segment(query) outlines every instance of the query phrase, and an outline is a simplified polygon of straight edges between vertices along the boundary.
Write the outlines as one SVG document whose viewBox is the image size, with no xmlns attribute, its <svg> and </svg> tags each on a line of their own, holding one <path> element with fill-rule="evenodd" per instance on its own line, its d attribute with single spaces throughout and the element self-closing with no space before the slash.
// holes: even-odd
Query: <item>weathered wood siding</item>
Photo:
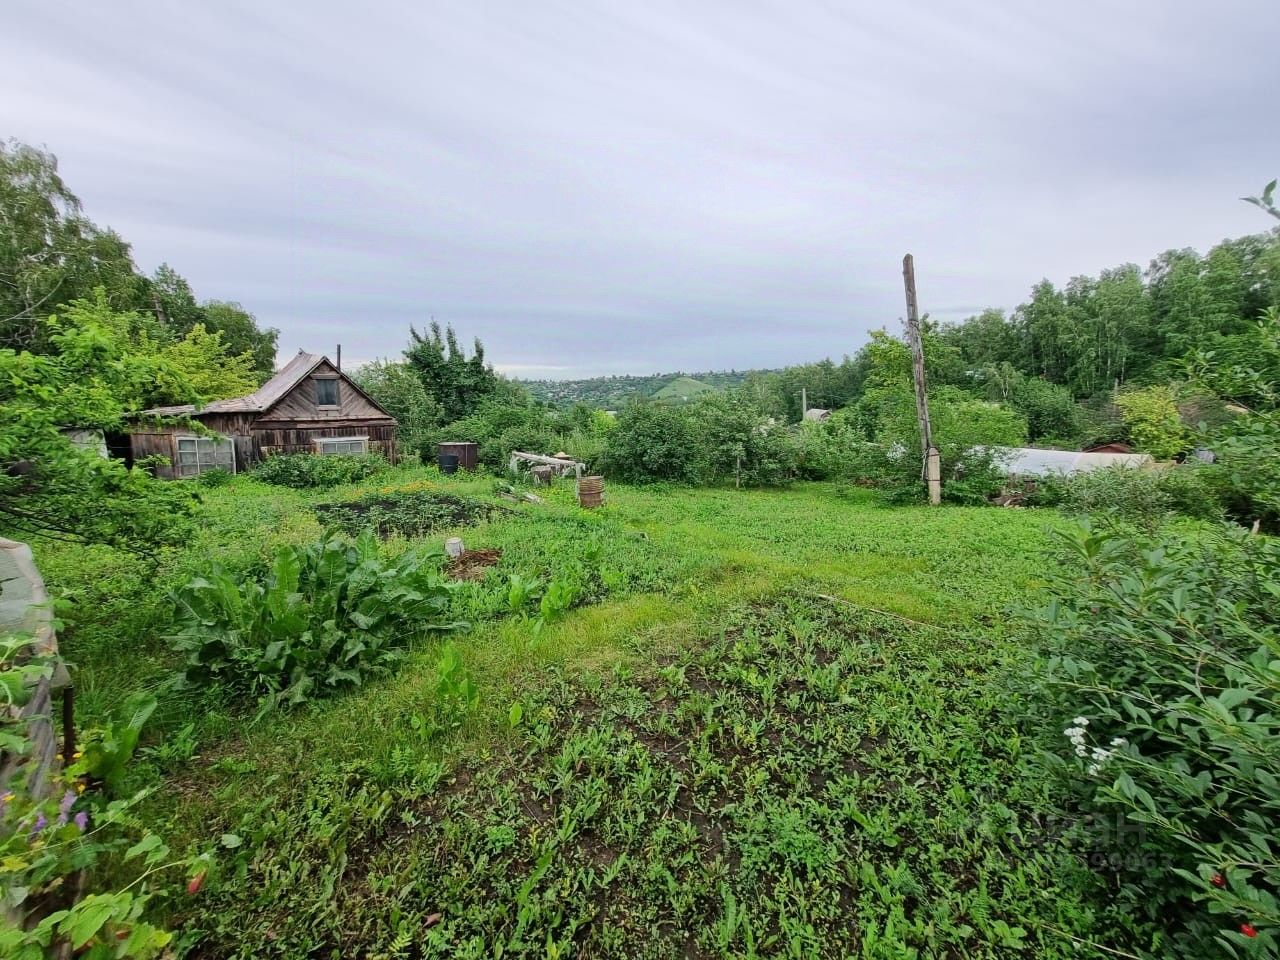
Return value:
<svg viewBox="0 0 1280 960">
<path fill-rule="evenodd" d="M 322 420 L 342 421 L 353 419 L 388 420 L 387 414 L 362 394 L 356 386 L 334 366 L 326 361 L 318 365 L 312 373 L 262 414 L 262 419 L 271 421 Z M 331 408 L 321 408 L 316 401 L 315 381 L 316 376 L 332 378 L 336 377 L 339 381 L 339 406 Z"/>
<path fill-rule="evenodd" d="M 176 458 L 175 452 L 174 437 L 179 433 L 176 427 L 148 425 L 148 427 L 130 430 L 130 441 L 132 458 L 135 463 L 146 457 L 159 456 L 166 458 L 168 463 L 157 465 L 154 471 L 156 476 L 165 479 L 174 479 L 173 463 Z"/>
<path fill-rule="evenodd" d="M 255 462 L 263 457 L 278 454 L 315 453 L 315 441 L 320 438 L 343 437 L 368 437 L 369 452 L 379 453 L 393 463 L 397 463 L 397 450 L 395 440 L 395 422 L 345 421 L 308 422 L 302 421 L 287 423 L 260 421 L 254 425 L 251 433 L 255 447 Z"/>
</svg>

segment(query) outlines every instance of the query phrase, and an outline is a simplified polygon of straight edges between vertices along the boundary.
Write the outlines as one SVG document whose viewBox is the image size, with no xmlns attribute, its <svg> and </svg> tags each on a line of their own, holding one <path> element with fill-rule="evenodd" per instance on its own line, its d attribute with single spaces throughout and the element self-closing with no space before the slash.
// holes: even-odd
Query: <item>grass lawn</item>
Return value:
<svg viewBox="0 0 1280 960">
<path fill-rule="evenodd" d="M 80 701 L 91 720 L 143 685 L 161 691 L 162 705 L 137 780 L 156 789 L 148 808 L 175 846 L 226 843 L 219 872 L 198 899 L 175 898 L 170 912 L 196 956 L 277 957 L 1039 957 L 1100 955 L 1088 942 L 1113 943 L 1105 889 L 1042 825 L 1053 787 L 1028 771 L 1031 748 L 1014 702 L 1024 646 L 1004 611 L 1035 588 L 1054 514 L 1023 510 L 882 508 L 868 491 L 814 483 L 776 492 L 609 487 L 604 510 L 580 511 L 568 485 L 463 529 L 430 532 L 503 553 L 486 578 L 459 587 L 453 605 L 473 629 L 455 639 L 480 700 L 451 730 L 435 724 L 439 640 L 421 642 L 390 679 L 251 724 L 252 706 L 166 687 L 175 667 L 163 637 L 172 615 L 163 592 L 215 560 L 240 571 L 262 563 L 278 544 L 320 537 L 315 505 L 401 488 L 493 499 L 490 479 L 453 479 L 406 467 L 358 488 L 319 492 L 284 491 L 241 478 L 205 494 L 202 529 L 187 549 L 162 557 L 155 569 L 108 550 L 47 546 L 37 557 L 50 583 L 73 600 L 63 650 L 78 667 Z M 537 633 L 526 618 L 502 615 L 510 575 L 547 580 L 568 569 L 586 576 L 585 603 Z M 388 552 L 411 545 L 393 536 Z"/>
</svg>

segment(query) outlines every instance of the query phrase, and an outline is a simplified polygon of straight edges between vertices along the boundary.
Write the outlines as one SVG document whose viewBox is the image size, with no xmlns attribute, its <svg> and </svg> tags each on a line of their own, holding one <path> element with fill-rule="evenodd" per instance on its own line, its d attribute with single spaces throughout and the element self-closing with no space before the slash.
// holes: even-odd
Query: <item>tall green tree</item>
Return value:
<svg viewBox="0 0 1280 960">
<path fill-rule="evenodd" d="M 442 423 L 443 410 L 439 403 L 428 394 L 421 379 L 408 363 L 375 361 L 356 369 L 351 375 L 357 384 L 397 420 L 397 441 L 406 452 L 423 453 L 429 447 Z"/>
<path fill-rule="evenodd" d="M 202 400 L 192 386 L 192 370 L 148 335 L 154 316 L 113 310 L 103 290 L 92 300 L 77 300 L 62 313 L 38 321 L 40 340 L 48 347 L 42 354 L 0 347 L 0 406 L 6 413 L 0 420 L 0 532 L 22 536 L 43 535 L 114 544 L 145 552 L 184 537 L 192 504 L 188 485 L 157 481 L 140 468 L 126 469 L 123 463 L 77 447 L 62 433 L 67 426 L 120 430 L 126 416 L 158 399 Z"/>
<path fill-rule="evenodd" d="M 136 272 L 128 244 L 114 231 L 99 228 L 83 215 L 80 202 L 61 178 L 56 158 L 50 153 L 13 141 L 0 142 L 0 346 L 25 349 L 46 347 L 40 320 L 60 304 L 91 295 L 100 288 L 115 309 L 131 309 L 144 305 L 148 282 Z"/>
<path fill-rule="evenodd" d="M 417 373 L 428 395 L 442 408 L 445 422 L 458 420 L 475 411 L 483 400 L 494 394 L 498 387 L 499 377 L 485 361 L 483 345 L 477 338 L 474 342 L 473 353 L 469 359 L 457 342 L 456 334 L 451 326 L 442 330 L 438 322 L 433 321 L 425 335 L 410 327 L 410 346 L 404 352 L 405 360 Z"/>
<path fill-rule="evenodd" d="M 236 301 L 205 300 L 199 309 L 202 317 L 200 321 L 209 333 L 219 333 L 228 352 L 233 355 L 248 354 L 253 358 L 253 368 L 260 383 L 273 376 L 278 345 L 279 330 L 269 327 L 259 327 L 256 317 Z"/>
<path fill-rule="evenodd" d="M 1065 299 L 1049 280 L 1044 279 L 1033 288 L 1031 299 L 1018 307 L 1014 314 L 1013 323 L 1019 329 L 1024 345 L 1025 366 L 1024 371 L 1055 383 L 1066 383 L 1069 360 L 1068 338 L 1069 329 Z"/>
</svg>

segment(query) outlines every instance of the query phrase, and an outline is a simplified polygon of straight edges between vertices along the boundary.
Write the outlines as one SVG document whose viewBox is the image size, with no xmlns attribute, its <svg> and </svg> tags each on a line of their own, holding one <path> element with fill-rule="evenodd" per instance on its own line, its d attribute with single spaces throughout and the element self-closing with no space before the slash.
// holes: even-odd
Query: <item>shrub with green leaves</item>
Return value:
<svg viewBox="0 0 1280 960">
<path fill-rule="evenodd" d="M 185 681 L 193 685 L 217 687 L 257 698 L 265 711 L 280 705 L 292 705 L 360 684 L 370 676 L 386 673 L 404 654 L 409 641 L 428 632 L 452 630 L 462 625 L 444 621 L 453 585 L 440 574 L 444 554 L 439 549 L 408 552 L 392 562 L 380 558 L 376 538 L 366 533 L 352 544 L 335 538 L 303 547 L 283 546 L 265 576 L 241 579 L 218 567 L 184 585 L 176 595 L 178 628 L 172 644 L 186 656 Z"/>
<path fill-rule="evenodd" d="M 941 387 L 930 392 L 929 402 L 934 443 L 940 451 L 944 499 L 957 503 L 980 504 L 999 491 L 1004 476 L 993 448 L 1022 445 L 1028 432 L 1024 415 L 995 403 L 984 401 L 955 387 Z M 922 477 L 919 428 L 914 393 L 907 385 L 871 388 L 848 414 L 876 445 L 862 451 L 857 462 L 858 480 L 885 490 L 890 502 L 902 503 L 923 500 L 926 490 Z"/>
<path fill-rule="evenodd" d="M 628 405 L 618 416 L 616 427 L 609 436 L 603 458 L 604 469 L 609 476 L 631 483 L 645 483 L 663 481 L 695 483 L 700 479 L 700 452 L 693 421 L 687 408 L 650 402 L 639 402 Z"/>
<path fill-rule="evenodd" d="M 1181 419 L 1174 390 L 1169 385 L 1155 385 L 1119 394 L 1114 398 L 1137 449 L 1149 453 L 1158 459 L 1168 459 L 1187 449 L 1189 434 Z"/>
<path fill-rule="evenodd" d="M 1109 829 L 1084 836 L 1121 880 L 1117 891 L 1130 910 L 1167 931 L 1160 956 L 1280 957 L 1280 611 L 1280 543 L 1227 526 L 1193 541 L 1173 534 L 1138 536 L 1111 527 L 1086 527 L 1064 536 L 1068 562 L 1051 569 L 1049 606 L 1029 614 L 1046 652 L 1037 692 L 1051 725 L 1049 764 L 1077 787 L 1078 814 Z"/>
<path fill-rule="evenodd" d="M 1185 465 L 1166 469 L 1148 470 L 1119 466 L 1068 476 L 1049 476 L 1038 481 L 1030 502 L 1039 506 L 1057 506 L 1067 513 L 1085 515 L 1108 515 L 1152 526 L 1171 512 L 1202 519 L 1220 519 L 1223 515 L 1223 483 L 1220 471 L 1210 466 Z"/>
<path fill-rule="evenodd" d="M 365 480 L 387 469 L 388 462 L 379 454 L 369 454 L 348 456 L 301 454 L 297 455 L 277 455 L 269 457 L 253 470 L 252 476 L 260 481 L 280 486 L 302 489 L 309 488 L 325 488 Z"/>
<path fill-rule="evenodd" d="M 0 760 L 5 761 L 6 779 L 0 792 L 0 955 L 15 960 L 48 960 L 68 956 L 148 960 L 161 955 L 173 936 L 149 921 L 148 906 L 156 894 L 152 875 L 182 869 L 201 876 L 208 866 L 207 854 L 175 859 L 161 837 L 147 830 L 135 811 L 147 792 L 128 795 L 121 787 L 141 731 L 157 702 L 151 694 L 133 694 L 107 726 L 81 731 L 82 753 L 62 769 L 45 770 L 21 759 L 29 749 L 32 718 L 20 716 L 14 708 L 30 700 L 36 682 L 50 679 L 58 662 L 57 655 L 34 651 L 30 636 L 0 634 Z M 93 870 L 108 859 L 115 863 L 111 872 Z M 21 761 L 11 768 L 6 762 L 16 757 Z"/>
</svg>

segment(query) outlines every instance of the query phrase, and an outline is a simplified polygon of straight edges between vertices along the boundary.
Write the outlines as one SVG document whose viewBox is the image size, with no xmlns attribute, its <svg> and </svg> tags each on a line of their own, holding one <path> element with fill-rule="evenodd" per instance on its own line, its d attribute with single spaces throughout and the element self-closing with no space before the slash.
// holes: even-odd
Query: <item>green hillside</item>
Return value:
<svg viewBox="0 0 1280 960">
<path fill-rule="evenodd" d="M 740 386 L 750 373 L 766 373 L 771 371 L 728 370 L 687 373 L 682 371 L 648 375 L 618 375 L 572 380 L 517 380 L 536 399 L 561 407 L 583 402 L 605 409 L 619 409 L 634 399 L 652 397 L 675 379 L 692 379 L 719 390 Z"/>
<path fill-rule="evenodd" d="M 702 381 L 688 376 L 682 376 L 674 379 L 652 394 L 654 400 L 669 402 L 682 402 L 693 399 L 703 394 L 716 392 L 718 388 Z"/>
</svg>

